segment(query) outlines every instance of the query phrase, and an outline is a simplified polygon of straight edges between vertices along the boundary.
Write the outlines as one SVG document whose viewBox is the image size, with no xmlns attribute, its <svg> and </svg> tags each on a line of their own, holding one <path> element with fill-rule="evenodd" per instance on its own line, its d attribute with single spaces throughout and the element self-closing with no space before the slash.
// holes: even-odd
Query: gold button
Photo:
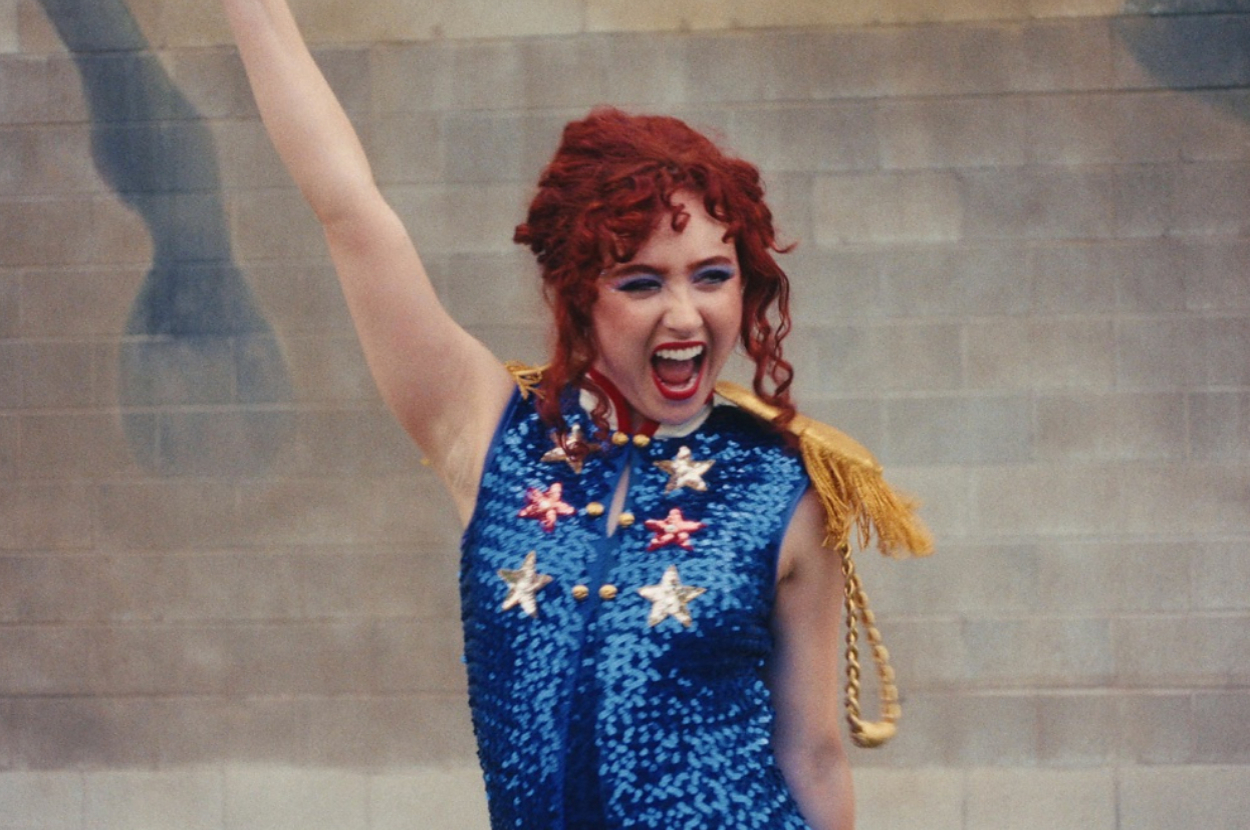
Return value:
<svg viewBox="0 0 1250 830">
<path fill-rule="evenodd" d="M 617 430 L 612 437 L 612 443 L 617 446 L 623 446 L 630 442 L 630 437 L 625 433 Z"/>
<path fill-rule="evenodd" d="M 635 522 L 635 516 L 630 512 L 622 512 L 618 518 L 618 524 L 620 527 L 627 528 L 632 526 Z"/>
<path fill-rule="evenodd" d="M 599 588 L 599 595 L 602 600 L 609 601 L 615 599 L 618 593 L 616 586 L 609 584 L 605 584 Z"/>
<path fill-rule="evenodd" d="M 639 448 L 646 448 L 651 443 L 651 439 L 649 436 L 642 434 L 636 434 L 633 438 L 634 445 Z"/>
<path fill-rule="evenodd" d="M 590 591 L 588 587 L 584 585 L 577 585 L 572 588 L 572 595 L 578 602 L 583 601 L 589 597 Z"/>
<path fill-rule="evenodd" d="M 585 509 L 587 514 L 592 517 L 600 517 L 605 511 L 604 505 L 597 502 L 590 502 Z"/>
</svg>

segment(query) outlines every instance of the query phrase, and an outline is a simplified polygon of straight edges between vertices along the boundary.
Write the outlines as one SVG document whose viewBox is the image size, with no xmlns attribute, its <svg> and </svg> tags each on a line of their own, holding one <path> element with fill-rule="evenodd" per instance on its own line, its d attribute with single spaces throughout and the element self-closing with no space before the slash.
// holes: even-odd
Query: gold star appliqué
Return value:
<svg viewBox="0 0 1250 830">
<path fill-rule="evenodd" d="M 672 460 L 654 462 L 654 466 L 658 467 L 669 474 L 670 478 L 665 488 L 666 493 L 686 487 L 702 492 L 708 489 L 703 477 L 714 464 L 714 460 L 699 461 L 694 459 L 690 447 L 682 446 Z"/>
<path fill-rule="evenodd" d="M 536 551 L 532 551 L 527 555 L 520 569 L 499 569 L 497 573 L 508 584 L 508 592 L 503 602 L 501 610 L 505 612 L 518 606 L 531 617 L 538 617 L 536 593 L 552 582 L 552 576 L 536 572 Z"/>
<path fill-rule="evenodd" d="M 575 473 L 581 474 L 584 462 L 584 455 L 579 454 L 569 455 L 568 450 L 585 446 L 587 454 L 600 450 L 600 445 L 587 442 L 584 432 L 579 424 L 575 424 L 566 437 L 562 441 L 560 435 L 554 431 L 549 434 L 552 441 L 555 446 L 541 457 L 541 461 L 547 463 L 568 463 Z"/>
<path fill-rule="evenodd" d="M 693 620 L 689 612 L 688 605 L 692 600 L 706 592 L 705 588 L 681 584 L 677 565 L 672 565 L 667 568 L 659 584 L 645 586 L 638 589 L 639 594 L 651 602 L 652 606 L 648 619 L 649 626 L 654 627 L 670 616 L 678 620 L 683 626 L 688 627 L 692 625 Z"/>
</svg>

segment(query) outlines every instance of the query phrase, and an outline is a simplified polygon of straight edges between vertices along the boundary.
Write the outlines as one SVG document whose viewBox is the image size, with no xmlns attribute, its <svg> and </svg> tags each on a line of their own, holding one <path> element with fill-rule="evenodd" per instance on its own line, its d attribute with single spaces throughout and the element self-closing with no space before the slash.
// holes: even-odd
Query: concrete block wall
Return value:
<svg viewBox="0 0 1250 830">
<path fill-rule="evenodd" d="M 886 750 L 854 753 L 862 827 L 1166 829 L 1243 826 L 1250 802 L 1250 239 L 1250 11 L 1239 1 L 1075 0 L 713 3 L 595 0 L 471 3 L 371 0 L 367 6 L 303 0 L 296 9 L 368 145 L 379 179 L 416 235 L 448 308 L 502 357 L 542 360 L 546 332 L 531 263 L 508 239 L 563 122 L 599 103 L 681 114 L 763 167 L 790 254 L 797 327 L 790 343 L 803 409 L 849 430 L 879 453 L 893 480 L 923 497 L 939 554 L 907 564 L 860 557 L 905 692 L 903 732 Z M 484 828 L 459 662 L 455 526 L 447 499 L 372 390 L 314 223 L 268 148 L 216 5 L 188 0 L 0 0 L 0 828 Z"/>
</svg>

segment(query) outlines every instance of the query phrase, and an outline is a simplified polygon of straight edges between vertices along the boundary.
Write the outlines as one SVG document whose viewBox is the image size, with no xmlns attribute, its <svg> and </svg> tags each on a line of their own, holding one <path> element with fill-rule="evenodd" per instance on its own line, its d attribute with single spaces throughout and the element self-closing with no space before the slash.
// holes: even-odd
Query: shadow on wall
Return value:
<svg viewBox="0 0 1250 830">
<path fill-rule="evenodd" d="M 263 472 L 293 431 L 293 414 L 279 406 L 291 400 L 290 378 L 279 345 L 233 259 L 212 135 L 194 108 L 168 77 L 123 0 L 39 0 L 74 58 L 91 114 L 93 159 L 101 176 L 143 220 L 153 240 L 154 260 L 130 312 L 121 351 L 119 395 L 126 437 L 134 455 L 147 469 L 164 474 L 248 475 Z"/>
<path fill-rule="evenodd" d="M 1113 20 L 1113 31 L 1141 67 L 1169 88 L 1192 91 L 1208 103 L 1230 112 L 1241 120 L 1250 121 L 1250 101 L 1225 95 L 1205 94 L 1206 90 L 1244 86 L 1250 73 L 1250 25 L 1231 25 L 1217 14 L 1223 11 L 1246 11 L 1250 6 L 1241 0 L 1126 0 L 1122 12 L 1132 16 Z"/>
<path fill-rule="evenodd" d="M 119 197 L 142 217 L 154 241 L 154 261 L 128 318 L 122 350 L 119 394 L 126 436 L 136 458 L 148 469 L 165 474 L 249 475 L 263 472 L 293 431 L 290 382 L 279 344 L 233 259 L 211 133 L 189 102 L 167 76 L 123 0 L 39 0 L 76 61 L 93 121 L 93 150 L 97 168 Z M 1123 17 L 1114 21 L 1115 32 L 1142 67 L 1170 87 L 1189 90 L 1249 121 L 1250 107 L 1246 99 L 1207 94 L 1203 91 L 1244 84 L 1250 52 L 1250 27 L 1228 26 L 1221 16 L 1179 13 L 1227 9 L 1230 3 L 1213 0 L 1125 0 Z"/>
</svg>

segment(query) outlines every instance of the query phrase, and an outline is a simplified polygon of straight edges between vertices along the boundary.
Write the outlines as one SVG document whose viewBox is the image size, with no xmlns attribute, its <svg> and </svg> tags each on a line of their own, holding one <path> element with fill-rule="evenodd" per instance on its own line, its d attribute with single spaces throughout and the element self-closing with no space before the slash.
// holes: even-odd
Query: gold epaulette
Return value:
<svg viewBox="0 0 1250 830">
<path fill-rule="evenodd" d="M 518 386 L 523 399 L 527 399 L 530 394 L 536 392 L 541 382 L 545 366 L 536 367 L 519 361 L 508 361 L 504 364 Z"/>
<path fill-rule="evenodd" d="M 846 682 L 844 704 L 851 737 L 856 745 L 866 748 L 880 747 L 896 734 L 901 708 L 895 675 L 855 565 L 849 538 L 853 527 L 858 531 L 859 547 L 865 547 L 875 535 L 879 550 L 891 556 L 926 555 L 932 551 L 932 538 L 915 514 L 916 502 L 894 492 L 884 481 L 881 466 L 867 449 L 838 429 L 798 414 L 785 428 L 797 438 L 807 474 L 825 512 L 825 546 L 835 548 L 841 558 L 844 581 L 845 657 Z M 879 682 L 880 719 L 868 720 L 862 714 L 860 701 L 861 675 L 859 638 L 861 627 L 868 642 Z M 723 380 L 716 385 L 716 392 L 742 409 L 772 424 L 780 411 L 740 386 Z"/>
<path fill-rule="evenodd" d="M 932 537 L 915 513 L 917 503 L 891 489 L 884 479 L 881 466 L 868 450 L 840 430 L 802 415 L 797 415 L 785 428 L 798 439 L 806 470 L 825 511 L 826 547 L 840 548 L 849 543 L 852 529 L 858 530 L 859 547 L 866 547 L 874 536 L 879 551 L 892 556 L 926 555 L 932 552 Z M 772 422 L 780 412 L 743 387 L 728 381 L 719 381 L 716 386 L 716 393 L 764 421 Z"/>
</svg>

